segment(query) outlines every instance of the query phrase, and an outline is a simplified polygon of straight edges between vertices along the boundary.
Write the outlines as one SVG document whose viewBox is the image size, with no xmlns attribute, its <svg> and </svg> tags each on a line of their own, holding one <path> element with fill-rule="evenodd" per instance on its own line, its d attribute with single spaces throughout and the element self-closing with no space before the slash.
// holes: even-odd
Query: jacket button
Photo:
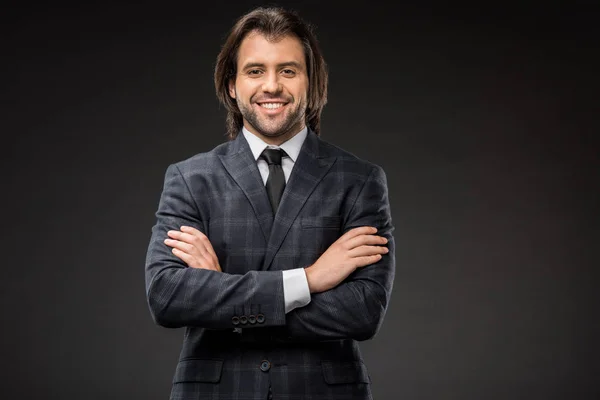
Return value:
<svg viewBox="0 0 600 400">
<path fill-rule="evenodd" d="M 257 314 L 256 317 L 257 322 L 260 323 L 264 323 L 265 319 L 265 316 L 262 314 Z"/>
<path fill-rule="evenodd" d="M 231 319 L 233 325 L 238 325 L 240 323 L 240 319 L 236 316 L 232 317 L 232 321 Z"/>
<path fill-rule="evenodd" d="M 247 324 L 248 320 L 248 318 L 244 315 L 239 318 L 240 323 L 243 325 Z"/>
<path fill-rule="evenodd" d="M 268 371 L 270 369 L 271 365 L 269 361 L 267 360 L 263 360 L 260 366 L 260 369 L 264 372 Z"/>
<path fill-rule="evenodd" d="M 248 318 L 248 322 L 251 324 L 255 324 L 257 319 L 255 315 L 249 315 Z"/>
</svg>

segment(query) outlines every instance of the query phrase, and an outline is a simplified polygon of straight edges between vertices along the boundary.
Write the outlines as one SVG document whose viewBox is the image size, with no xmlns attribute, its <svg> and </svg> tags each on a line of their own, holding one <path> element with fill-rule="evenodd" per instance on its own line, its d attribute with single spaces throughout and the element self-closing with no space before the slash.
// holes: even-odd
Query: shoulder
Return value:
<svg viewBox="0 0 600 400">
<path fill-rule="evenodd" d="M 187 158 L 175 162 L 169 165 L 167 169 L 170 170 L 176 171 L 184 176 L 188 176 L 192 174 L 196 174 L 199 172 L 207 172 L 214 171 L 217 166 L 221 165 L 219 156 L 229 154 L 231 150 L 232 142 L 226 142 L 218 145 L 209 151 L 197 153 Z"/>
<path fill-rule="evenodd" d="M 385 180 L 385 173 L 383 168 L 378 164 L 372 161 L 362 158 L 351 152 L 329 142 L 320 138 L 321 154 L 336 158 L 335 167 L 348 173 L 360 176 L 366 179 L 370 177 L 372 178 Z"/>
</svg>

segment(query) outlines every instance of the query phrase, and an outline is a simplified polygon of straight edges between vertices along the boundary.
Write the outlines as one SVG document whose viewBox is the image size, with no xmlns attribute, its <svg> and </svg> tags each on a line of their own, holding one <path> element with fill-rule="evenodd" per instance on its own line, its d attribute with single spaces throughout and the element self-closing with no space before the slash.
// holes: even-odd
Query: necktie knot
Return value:
<svg viewBox="0 0 600 400">
<path fill-rule="evenodd" d="M 270 165 L 281 165 L 281 162 L 282 158 L 285 154 L 284 150 L 278 149 L 273 149 L 267 148 L 262 152 L 261 157 Z"/>
</svg>

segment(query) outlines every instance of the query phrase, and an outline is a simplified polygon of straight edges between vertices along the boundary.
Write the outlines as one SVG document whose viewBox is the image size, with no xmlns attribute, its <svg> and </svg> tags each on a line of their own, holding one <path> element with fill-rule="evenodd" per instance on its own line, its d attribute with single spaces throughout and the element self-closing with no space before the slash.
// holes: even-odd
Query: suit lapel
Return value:
<svg viewBox="0 0 600 400">
<path fill-rule="evenodd" d="M 273 216 L 269 200 L 258 168 L 248 144 L 241 132 L 237 137 L 232 145 L 232 149 L 228 154 L 219 156 L 225 168 L 244 193 L 251 204 L 261 228 L 266 241 L 268 242 L 273 222 Z"/>
<path fill-rule="evenodd" d="M 268 269 L 296 217 L 309 197 L 335 161 L 335 157 L 330 157 L 322 152 L 322 146 L 319 139 L 310 129 L 293 168 L 281 200 L 280 205 L 274 220 L 268 241 L 267 253 L 265 257 L 263 269 Z M 267 205 L 269 204 L 267 197 Z"/>
</svg>

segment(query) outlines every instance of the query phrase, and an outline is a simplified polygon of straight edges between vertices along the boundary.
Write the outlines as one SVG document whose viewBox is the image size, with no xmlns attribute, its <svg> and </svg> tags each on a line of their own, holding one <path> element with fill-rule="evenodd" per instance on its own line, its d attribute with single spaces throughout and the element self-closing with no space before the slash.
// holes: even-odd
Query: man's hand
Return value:
<svg viewBox="0 0 600 400">
<path fill-rule="evenodd" d="M 344 234 L 325 251 L 313 265 L 305 268 L 309 289 L 311 293 L 316 293 L 325 291 L 337 286 L 357 268 L 366 266 L 374 263 L 378 261 L 382 258 L 382 254 L 388 253 L 388 248 L 383 246 L 387 243 L 387 239 L 381 236 L 375 235 L 377 228 L 366 226 L 352 229 Z"/>
<path fill-rule="evenodd" d="M 165 244 L 173 248 L 172 253 L 185 262 L 189 267 L 205 269 L 221 272 L 221 268 L 219 264 L 217 256 L 207 236 L 195 228 L 186 226 L 182 226 L 180 231 L 171 230 L 167 232 L 169 238 L 164 241 Z"/>
</svg>

